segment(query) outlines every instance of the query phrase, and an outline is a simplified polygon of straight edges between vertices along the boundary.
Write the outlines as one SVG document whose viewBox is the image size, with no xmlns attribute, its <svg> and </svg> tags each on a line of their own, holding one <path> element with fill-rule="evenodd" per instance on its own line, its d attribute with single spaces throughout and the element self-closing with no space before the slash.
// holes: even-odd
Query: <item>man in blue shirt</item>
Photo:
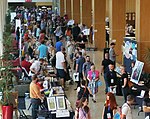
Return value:
<svg viewBox="0 0 150 119">
<path fill-rule="evenodd" d="M 82 69 L 84 62 L 85 64 L 85 59 L 82 55 L 82 52 L 78 52 L 77 54 L 79 57 L 76 62 L 76 72 L 80 73 L 79 74 L 79 81 L 77 83 L 77 87 L 81 86 L 80 85 L 80 81 L 81 82 L 83 78 Z M 75 91 L 77 89 L 76 87 Z"/>
<path fill-rule="evenodd" d="M 40 46 L 38 46 L 39 58 L 47 58 L 48 50 L 47 46 L 44 44 L 45 42 L 46 41 L 42 41 Z"/>
<path fill-rule="evenodd" d="M 55 45 L 56 51 L 56 52 L 61 51 L 61 47 L 63 46 L 64 37 L 62 36 L 60 36 L 60 40 L 58 42 L 57 41 Z"/>
</svg>

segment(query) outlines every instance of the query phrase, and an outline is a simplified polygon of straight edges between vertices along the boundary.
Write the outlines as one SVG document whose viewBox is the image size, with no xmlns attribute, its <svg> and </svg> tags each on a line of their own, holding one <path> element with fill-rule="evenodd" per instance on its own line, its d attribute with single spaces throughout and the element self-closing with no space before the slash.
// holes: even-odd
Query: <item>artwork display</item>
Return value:
<svg viewBox="0 0 150 119">
<path fill-rule="evenodd" d="M 58 111 L 59 110 L 66 109 L 65 99 L 64 96 L 57 96 L 56 98 L 57 106 Z"/>
<path fill-rule="evenodd" d="M 133 66 L 131 77 L 131 81 L 137 84 L 139 81 L 141 74 L 144 64 L 144 63 L 137 60 L 134 67 Z"/>
<path fill-rule="evenodd" d="M 136 61 L 137 59 L 137 43 L 134 37 L 125 37 L 124 39 L 124 43 L 122 48 L 124 60 L 124 64 L 126 68 L 126 71 L 131 74 L 132 73 L 131 64 L 131 63 Z"/>
<path fill-rule="evenodd" d="M 47 99 L 48 109 L 49 111 L 53 111 L 56 110 L 56 98 L 54 97 L 48 97 Z"/>
</svg>

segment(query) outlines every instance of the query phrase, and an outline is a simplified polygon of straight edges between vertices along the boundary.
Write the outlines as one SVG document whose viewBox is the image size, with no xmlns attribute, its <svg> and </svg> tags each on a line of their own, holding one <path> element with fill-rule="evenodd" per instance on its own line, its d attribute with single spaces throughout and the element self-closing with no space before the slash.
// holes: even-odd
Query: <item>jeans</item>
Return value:
<svg viewBox="0 0 150 119">
<path fill-rule="evenodd" d="M 40 103 L 41 102 L 40 99 L 36 99 L 32 98 L 31 100 L 32 106 L 32 118 L 35 119 L 37 118 L 37 113 L 39 109 Z"/>
<path fill-rule="evenodd" d="M 108 91 L 108 84 L 107 77 L 107 73 L 104 73 L 105 86 L 105 93 L 109 92 Z"/>
</svg>

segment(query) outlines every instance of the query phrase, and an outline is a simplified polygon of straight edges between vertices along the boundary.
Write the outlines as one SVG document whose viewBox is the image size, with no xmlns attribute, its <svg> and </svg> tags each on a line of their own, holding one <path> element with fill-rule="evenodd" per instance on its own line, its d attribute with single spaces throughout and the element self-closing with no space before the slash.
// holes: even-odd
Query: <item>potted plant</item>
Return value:
<svg viewBox="0 0 150 119">
<path fill-rule="evenodd" d="M 13 117 L 13 105 L 11 103 L 10 94 L 11 96 L 11 91 L 13 87 L 12 82 L 13 72 L 12 74 L 11 68 L 13 67 L 11 62 L 12 58 L 11 53 L 13 48 L 12 47 L 12 38 L 10 34 L 11 33 L 4 33 L 3 44 L 3 56 L 2 54 L 0 61 L 1 59 L 0 70 L 0 88 L 2 93 L 2 97 L 0 101 L 1 102 L 2 110 L 2 115 L 3 119 L 12 119 Z"/>
</svg>

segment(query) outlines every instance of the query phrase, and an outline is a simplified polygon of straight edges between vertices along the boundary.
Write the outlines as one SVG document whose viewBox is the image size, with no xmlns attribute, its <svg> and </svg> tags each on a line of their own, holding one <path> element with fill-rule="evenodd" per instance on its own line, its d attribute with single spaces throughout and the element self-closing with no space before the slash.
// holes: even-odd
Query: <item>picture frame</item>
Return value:
<svg viewBox="0 0 150 119">
<path fill-rule="evenodd" d="M 51 111 L 55 111 L 57 107 L 56 106 L 56 97 L 52 96 L 53 97 L 49 97 L 47 98 L 48 110 Z"/>
<path fill-rule="evenodd" d="M 144 63 L 140 61 L 136 60 L 135 66 L 133 67 L 131 77 L 131 81 L 134 83 L 138 84 L 141 74 L 143 69 Z"/>
<path fill-rule="evenodd" d="M 63 110 L 66 109 L 65 98 L 64 96 L 56 96 L 57 109 L 59 110 Z"/>
</svg>

